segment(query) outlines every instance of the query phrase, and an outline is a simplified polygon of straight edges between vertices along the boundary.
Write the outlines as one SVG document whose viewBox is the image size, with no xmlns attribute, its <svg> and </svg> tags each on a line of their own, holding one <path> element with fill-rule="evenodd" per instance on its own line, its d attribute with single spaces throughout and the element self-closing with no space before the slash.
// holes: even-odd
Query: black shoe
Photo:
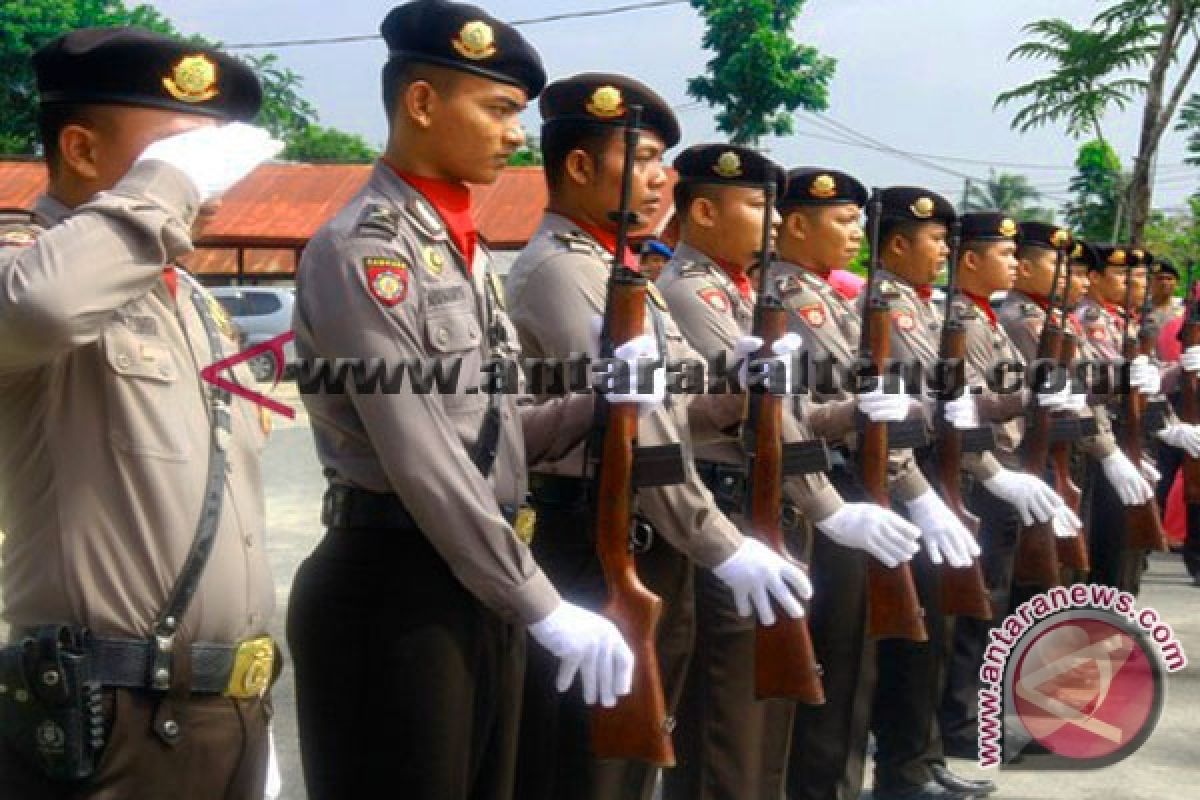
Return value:
<svg viewBox="0 0 1200 800">
<path fill-rule="evenodd" d="M 949 790 L 935 781 L 931 781 L 921 786 L 891 790 L 873 789 L 871 796 L 872 800 L 971 800 L 975 796 L 968 792 L 961 792 Z"/>
<path fill-rule="evenodd" d="M 935 782 L 952 791 L 969 793 L 974 796 L 986 796 L 996 791 L 997 787 L 993 781 L 984 779 L 977 780 L 964 778 L 952 772 L 945 765 L 939 764 L 930 765 Z"/>
</svg>

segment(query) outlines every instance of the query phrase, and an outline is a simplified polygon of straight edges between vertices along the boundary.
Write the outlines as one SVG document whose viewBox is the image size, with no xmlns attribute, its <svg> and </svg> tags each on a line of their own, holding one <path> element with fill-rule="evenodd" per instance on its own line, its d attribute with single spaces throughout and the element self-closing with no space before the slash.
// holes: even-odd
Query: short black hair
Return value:
<svg viewBox="0 0 1200 800">
<path fill-rule="evenodd" d="M 96 106 L 88 104 L 57 103 L 39 106 L 36 120 L 39 138 L 49 173 L 53 176 L 58 172 L 61 164 L 61 153 L 59 147 L 59 137 L 64 128 L 73 124 L 91 127 L 97 126 L 100 115 Z"/>
<path fill-rule="evenodd" d="M 685 221 L 688 216 L 692 202 L 698 198 L 715 198 L 722 189 L 719 185 L 708 183 L 676 182 L 673 191 L 674 207 L 681 221 Z"/>
<path fill-rule="evenodd" d="M 1054 252 L 1041 245 L 1033 244 L 1019 244 L 1017 252 L 1017 256 L 1018 260 L 1032 260 L 1045 254 Z M 1070 264 L 1068 260 L 1065 264 Z"/>
<path fill-rule="evenodd" d="M 880 224 L 879 244 L 882 252 L 893 237 L 900 236 L 912 241 L 918 229 L 928 223 L 905 219 L 883 219 Z"/>
<path fill-rule="evenodd" d="M 622 129 L 610 126 L 581 123 L 572 120 L 551 121 L 542 126 L 540 143 L 542 151 L 544 172 L 548 188 L 553 192 L 561 187 L 565 176 L 565 163 L 570 153 L 576 150 L 584 151 L 598 166 L 606 148 L 613 138 L 622 134 Z"/>
<path fill-rule="evenodd" d="M 384 65 L 381 76 L 382 99 L 389 124 L 393 119 L 399 98 L 408 87 L 418 81 L 426 81 L 440 91 L 446 91 L 454 86 L 454 78 L 461 73 L 448 68 L 443 68 L 410 59 L 396 58 L 390 60 Z"/>
</svg>

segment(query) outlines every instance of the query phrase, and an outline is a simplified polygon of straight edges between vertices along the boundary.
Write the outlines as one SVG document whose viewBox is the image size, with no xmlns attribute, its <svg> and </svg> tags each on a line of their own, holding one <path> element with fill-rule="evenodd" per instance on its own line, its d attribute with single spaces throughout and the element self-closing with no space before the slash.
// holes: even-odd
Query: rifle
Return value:
<svg viewBox="0 0 1200 800">
<path fill-rule="evenodd" d="M 1195 298 L 1194 261 L 1190 259 L 1187 266 L 1186 314 L 1179 335 L 1183 350 L 1200 344 L 1200 302 Z M 1181 375 L 1180 402 L 1180 415 L 1183 421 L 1190 424 L 1200 423 L 1200 379 L 1196 374 L 1183 371 Z M 1200 503 L 1200 460 L 1186 455 L 1183 466 L 1185 481 L 1185 490 L 1186 502 L 1190 504 Z"/>
<path fill-rule="evenodd" d="M 601 396 L 596 398 L 595 434 L 601 443 L 594 476 L 595 530 L 597 554 L 603 570 L 608 596 L 602 611 L 619 629 L 636 658 L 631 692 L 610 709 L 597 706 L 591 711 L 591 743 L 596 757 L 636 759 L 660 766 L 673 766 L 675 762 L 670 733 L 673 726 L 668 717 L 654 640 L 663 602 L 638 580 L 630 541 L 634 522 L 634 457 L 638 427 L 638 410 L 635 404 L 610 404 Z M 630 224 L 637 216 L 629 210 L 632 173 L 638 143 L 642 109 L 631 105 L 624 130 L 625 149 L 619 210 L 612 215 L 618 226 L 614 263 L 607 286 L 607 298 L 599 348 L 601 358 L 611 358 L 616 346 L 644 333 L 646 279 L 623 264 Z"/>
<path fill-rule="evenodd" d="M 942 497 L 947 506 L 974 537 L 978 538 L 980 522 L 966 507 L 960 491 L 963 433 L 946 421 L 944 413 L 948 392 L 942 392 L 937 403 L 938 448 L 937 469 Z M 968 616 L 980 619 L 992 619 L 990 597 L 978 559 L 969 566 L 960 568 L 947 565 L 943 567 L 941 594 L 944 612 L 948 615 Z M 965 388 L 966 328 L 954 305 L 958 274 L 957 264 L 961 250 L 961 222 L 956 219 L 951 232 L 945 306 L 939 356 L 943 364 L 953 364 L 964 369 L 957 384 Z"/>
<path fill-rule="evenodd" d="M 874 558 L 868 558 L 868 634 L 875 638 L 904 638 L 919 642 L 929 641 L 910 566 L 907 562 L 890 569 Z M 875 189 L 870 200 L 871 218 L 870 244 L 871 255 L 868 265 L 868 279 L 865 290 L 858 364 L 871 369 L 882 385 L 890 352 L 890 304 L 880 285 L 880 229 L 882 206 L 880 191 Z M 872 422 L 868 417 L 863 422 L 859 451 L 860 468 L 864 488 L 872 501 L 886 509 L 890 504 L 888 485 L 888 427 L 886 422 Z"/>
<path fill-rule="evenodd" d="M 747 462 L 746 516 L 754 534 L 779 555 L 790 560 L 784 541 L 781 523 L 784 470 L 783 425 L 783 395 L 767 390 L 761 382 L 749 389 L 742 435 Z M 794 698 L 808 705 L 822 705 L 826 700 L 807 622 L 780 612 L 774 625 L 756 627 L 755 656 L 755 691 L 758 698 L 781 697 Z M 771 224 L 774 211 L 776 188 L 774 179 L 769 177 L 764 187 L 765 209 L 759 257 L 759 286 L 753 316 L 752 333 L 762 339 L 763 345 L 754 359 L 771 359 L 774 355 L 772 344 L 787 333 L 787 313 L 779 299 L 768 295 L 768 274 L 770 270 Z"/>
<path fill-rule="evenodd" d="M 1052 520 L 1021 527 L 1018 536 L 1018 547 L 1014 570 L 1014 583 L 1050 587 L 1061 585 L 1057 551 L 1056 537 Z M 1049 411 L 1039 405 L 1034 397 L 1032 410 L 1022 444 L 1022 465 L 1026 471 L 1040 478 L 1045 473 L 1049 457 L 1052 419 Z M 1064 264 L 1065 250 L 1058 248 L 1048 311 L 1038 344 L 1037 363 L 1053 362 L 1057 365 L 1061 349 L 1063 330 L 1054 314 L 1053 307 Z M 1035 374 L 1034 391 L 1040 382 Z"/>
<path fill-rule="evenodd" d="M 1069 439 L 1056 439 L 1052 436 L 1050 452 L 1055 490 L 1075 515 L 1081 518 L 1082 492 L 1072 479 L 1071 470 L 1072 443 Z M 1070 329 L 1068 323 L 1071 278 L 1068 264 L 1063 277 L 1062 301 L 1058 319 L 1063 332 L 1058 357 L 1058 362 L 1070 381 L 1072 365 L 1077 355 L 1078 339 Z M 1090 572 L 1090 562 L 1085 531 L 1079 527 L 1072 538 L 1056 538 L 1057 555 L 1061 565 L 1075 571 Z M 1052 314 L 1054 310 L 1052 306 L 1047 313 Z M 1069 241 L 1062 247 L 1069 247 Z"/>
<path fill-rule="evenodd" d="M 1148 502 L 1138 505 L 1125 507 L 1126 523 L 1126 535 L 1125 550 L 1167 550 L 1168 544 L 1156 500 L 1153 496 Z M 1144 399 L 1140 391 L 1130 386 L 1122 401 L 1122 425 L 1120 435 L 1120 446 L 1129 460 L 1140 471 L 1143 458 L 1143 413 Z M 1129 335 L 1132 313 L 1133 265 L 1129 264 L 1126 273 L 1125 317 L 1122 338 L 1122 356 L 1128 365 L 1139 355 L 1139 341 Z"/>
</svg>

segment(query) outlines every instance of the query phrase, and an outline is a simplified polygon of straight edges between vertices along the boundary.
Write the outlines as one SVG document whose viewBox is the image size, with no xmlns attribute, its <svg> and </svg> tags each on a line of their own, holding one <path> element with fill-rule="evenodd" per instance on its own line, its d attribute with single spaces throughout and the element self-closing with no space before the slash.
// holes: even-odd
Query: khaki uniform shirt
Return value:
<svg viewBox="0 0 1200 800">
<path fill-rule="evenodd" d="M 754 312 L 754 299 L 744 298 L 721 268 L 701 252 L 683 242 L 676 250 L 656 282 L 672 315 L 690 344 L 705 358 L 714 359 L 721 353 L 732 355 L 737 339 L 751 332 Z M 784 485 L 787 495 L 811 520 L 823 520 L 842 506 L 841 498 L 823 474 L 788 477 Z M 696 446 L 697 458 L 727 464 L 743 464 L 744 453 L 739 439 Z M 784 414 L 784 441 L 799 442 L 813 438 L 811 431 L 790 414 Z"/>
<path fill-rule="evenodd" d="M 955 301 L 956 313 L 963 324 L 966 336 L 965 360 L 968 372 L 987 375 L 997 363 L 1003 361 L 1026 364 L 1026 360 L 1010 338 L 1004 327 L 997 322 L 993 323 L 971 298 L 959 294 Z M 1017 450 L 1023 434 L 1024 419 L 1022 415 L 993 424 L 1000 460 L 1012 469 L 1018 467 Z M 1029 393 L 1022 393 L 1027 398 Z"/>
<path fill-rule="evenodd" d="M 797 265 L 783 261 L 772 264 L 769 285 L 788 311 L 788 329 L 803 336 L 805 349 L 813 363 L 826 359 L 837 367 L 848 368 L 857 360 L 861 329 L 861 320 L 853 304 L 817 275 Z M 856 400 L 835 373 L 832 392 L 821 392 L 819 386 L 813 386 L 812 402 L 798 409 L 820 437 L 855 448 L 857 437 Z M 889 453 L 889 486 L 901 501 L 909 501 L 927 492 L 930 487 L 909 450 L 896 450 Z"/>
<path fill-rule="evenodd" d="M 147 637 L 181 571 L 199 522 L 210 450 L 210 386 L 200 380 L 200 370 L 237 350 L 233 338 L 224 339 L 225 353 L 214 354 L 191 297 L 192 285 L 182 275 L 174 298 L 163 281 L 163 266 L 191 249 L 190 227 L 200 200 L 189 180 L 170 166 L 149 162 L 136 165 L 115 187 L 71 211 L 47 196 L 37 202 L 36 240 L 9 232 L 0 252 L 0 456 L 0 529 L 5 530 L 2 579 L 7 621 L 16 628 L 63 621 L 84 624 L 100 635 Z M 274 593 L 264 546 L 264 510 L 259 455 L 265 439 L 257 406 L 234 397 L 224 498 L 214 548 L 181 628 L 182 640 L 229 642 L 264 632 L 274 609 Z M 252 382 L 244 367 L 235 377 Z"/>
<path fill-rule="evenodd" d="M 1028 364 L 1036 360 L 1039 343 L 1047 314 L 1040 305 L 1025 294 L 1015 289 L 1008 292 L 997 314 L 998 318 L 1014 345 Z M 1095 403 L 1089 402 L 1088 408 L 1080 414 L 1081 418 L 1094 417 L 1100 432 L 1096 435 L 1082 438 L 1078 444 L 1092 459 L 1101 460 L 1111 454 L 1116 447 L 1102 399 Z M 1076 359 L 1087 359 L 1092 357 L 1090 346 L 1074 318 L 1068 317 L 1068 323 L 1077 340 Z"/>
<path fill-rule="evenodd" d="M 553 451 L 560 443 L 580 441 L 590 417 L 591 400 L 557 402 L 538 407 L 519 406 L 515 394 L 502 395 L 502 423 L 494 467 L 485 478 L 469 457 L 489 404 L 488 393 L 479 390 L 482 368 L 490 357 L 488 325 L 499 325 L 502 357 L 514 358 L 519 351 L 516 334 L 496 298 L 488 299 L 488 253 L 478 249 L 471 274 L 433 206 L 380 161 L 363 190 L 312 239 L 299 266 L 294 324 L 299 358 L 362 359 L 396 368 L 462 365 L 448 390 L 420 392 L 406 378 L 397 391 L 356 391 L 352 384 L 345 393 L 305 393 L 318 456 L 334 483 L 379 492 L 393 492 L 454 573 L 482 603 L 505 618 L 529 623 L 541 619 L 558 605 L 558 595 L 503 516 L 501 505 L 516 507 L 526 496 L 526 452 L 532 461 Z"/>
<path fill-rule="evenodd" d="M 566 217 L 548 212 L 534 236 L 515 262 L 506 280 L 512 318 L 527 356 L 559 359 L 588 352 L 592 346 L 591 319 L 604 311 L 612 256 L 595 240 Z M 686 481 L 680 484 L 639 490 L 640 511 L 677 548 L 705 567 L 717 566 L 731 556 L 743 540 L 733 523 L 717 509 L 714 499 L 694 469 L 692 442 L 731 437 L 742 416 L 743 395 L 671 394 L 667 403 L 639 419 L 638 445 L 682 444 Z M 699 354 L 689 345 L 667 310 L 648 300 L 645 332 L 653 335 L 656 314 L 664 326 L 668 360 L 700 360 Z M 538 467 L 542 473 L 579 477 L 585 473 L 582 445 L 559 461 Z"/>
</svg>

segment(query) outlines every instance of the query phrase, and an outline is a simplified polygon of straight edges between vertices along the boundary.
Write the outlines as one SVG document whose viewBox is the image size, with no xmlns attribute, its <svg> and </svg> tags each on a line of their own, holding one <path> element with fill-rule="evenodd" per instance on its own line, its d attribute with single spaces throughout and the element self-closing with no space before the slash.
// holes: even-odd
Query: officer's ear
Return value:
<svg viewBox="0 0 1200 800">
<path fill-rule="evenodd" d="M 425 80 L 414 80 L 403 89 L 402 102 L 407 115 L 415 125 L 423 129 L 431 127 L 433 120 L 433 113 L 438 100 L 438 91 L 431 83 Z"/>
<path fill-rule="evenodd" d="M 811 222 L 808 215 L 798 210 L 793 210 L 786 213 L 783 222 L 783 231 L 785 235 L 796 240 L 802 241 L 807 239 L 811 231 Z"/>
<path fill-rule="evenodd" d="M 960 270 L 964 269 L 973 272 L 979 271 L 980 265 L 980 257 L 978 253 L 974 248 L 964 247 L 961 252 L 958 266 Z"/>
<path fill-rule="evenodd" d="M 77 123 L 68 123 L 61 128 L 58 135 L 58 156 L 57 161 L 58 169 L 67 171 L 84 180 L 94 181 L 99 178 L 101 171 L 100 161 L 101 157 L 100 135 L 95 128 Z"/>
<path fill-rule="evenodd" d="M 563 162 L 563 173 L 569 181 L 579 186 L 587 186 L 593 183 L 597 174 L 597 164 L 593 155 L 583 148 L 577 148 L 571 150 L 566 156 Z"/>
<path fill-rule="evenodd" d="M 701 228 L 710 229 L 717 226 L 719 214 L 717 204 L 713 198 L 703 193 L 692 198 L 688 207 L 687 217 L 690 224 Z"/>
<path fill-rule="evenodd" d="M 1027 280 L 1032 278 L 1035 267 L 1034 263 L 1029 258 L 1018 258 L 1017 271 L 1017 278 L 1020 280 Z"/>
</svg>

